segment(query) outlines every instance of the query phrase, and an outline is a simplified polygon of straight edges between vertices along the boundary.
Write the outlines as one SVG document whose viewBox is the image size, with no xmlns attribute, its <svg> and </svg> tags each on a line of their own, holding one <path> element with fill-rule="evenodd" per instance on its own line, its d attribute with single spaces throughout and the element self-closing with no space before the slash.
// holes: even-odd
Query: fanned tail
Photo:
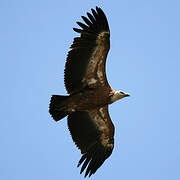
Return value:
<svg viewBox="0 0 180 180">
<path fill-rule="evenodd" d="M 52 96 L 50 102 L 49 108 L 49 112 L 55 121 L 59 121 L 60 120 L 69 114 L 67 113 L 69 112 L 65 111 L 65 108 L 62 103 L 63 102 L 70 96 L 53 95 Z"/>
</svg>

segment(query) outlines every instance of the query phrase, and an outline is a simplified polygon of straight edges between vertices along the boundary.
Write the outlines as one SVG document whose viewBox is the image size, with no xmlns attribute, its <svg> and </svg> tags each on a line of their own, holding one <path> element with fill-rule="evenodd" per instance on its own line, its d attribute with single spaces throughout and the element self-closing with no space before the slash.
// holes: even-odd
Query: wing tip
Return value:
<svg viewBox="0 0 180 180">
<path fill-rule="evenodd" d="M 105 14 L 101 8 L 97 6 L 96 7 L 95 9 L 91 8 L 91 13 L 89 12 L 87 12 L 87 16 L 88 17 L 82 16 L 81 17 L 85 23 L 86 24 L 84 24 L 80 22 L 76 22 L 82 29 L 73 28 L 74 31 L 80 33 L 84 33 L 82 32 L 87 31 L 91 33 L 95 33 L 95 34 L 100 32 L 103 31 L 109 31 L 109 27 L 107 19 Z"/>
<path fill-rule="evenodd" d="M 84 177 L 85 179 L 87 176 L 89 177 L 94 174 L 95 174 L 95 173 L 102 165 L 108 157 L 112 154 L 113 146 L 107 147 L 109 146 L 105 147 L 99 146 L 97 150 L 96 148 L 92 151 L 88 152 L 82 156 L 79 162 L 78 163 L 77 167 L 79 167 L 82 163 L 81 171 L 80 169 L 80 173 L 81 175 L 84 171 L 86 169 Z"/>
</svg>

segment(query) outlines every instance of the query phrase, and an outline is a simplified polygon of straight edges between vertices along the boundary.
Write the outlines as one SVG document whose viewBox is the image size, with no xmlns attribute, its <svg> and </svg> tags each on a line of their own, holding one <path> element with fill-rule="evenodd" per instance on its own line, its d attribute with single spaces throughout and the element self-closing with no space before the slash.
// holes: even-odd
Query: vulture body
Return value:
<svg viewBox="0 0 180 180">
<path fill-rule="evenodd" d="M 111 88 L 107 80 L 105 69 L 106 59 L 110 46 L 110 32 L 108 22 L 104 13 L 98 6 L 95 10 L 91 9 L 92 13 L 87 13 L 87 17 L 81 16 L 85 23 L 77 22 L 81 29 L 74 28 L 74 31 L 80 33 L 80 37 L 75 37 L 68 54 L 65 67 L 64 78 L 65 85 L 68 95 L 67 96 L 53 95 L 50 102 L 49 112 L 55 121 L 58 121 L 68 115 L 68 126 L 73 140 L 79 149 L 81 150 L 82 156 L 78 164 L 78 166 L 82 165 L 80 174 L 86 169 L 85 176 L 90 176 L 96 172 L 96 171 L 111 154 L 114 146 L 114 126 L 109 115 L 108 109 L 108 105 L 116 101 L 130 95 L 121 91 L 116 91 Z"/>
</svg>

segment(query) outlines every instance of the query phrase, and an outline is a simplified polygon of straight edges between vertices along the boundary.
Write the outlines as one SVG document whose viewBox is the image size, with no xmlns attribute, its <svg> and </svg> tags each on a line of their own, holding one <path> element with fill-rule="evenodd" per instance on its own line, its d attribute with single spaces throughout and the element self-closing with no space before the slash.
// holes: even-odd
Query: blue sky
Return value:
<svg viewBox="0 0 180 180">
<path fill-rule="evenodd" d="M 50 180 L 85 179 L 79 173 L 80 169 L 76 168 L 77 163 L 81 156 L 71 139 L 67 126 L 66 118 L 56 124 L 47 112 L 51 94 L 66 94 L 63 82 L 63 73 L 66 56 L 73 39 L 77 35 L 72 29 L 86 12 L 98 5 L 104 10 L 108 19 L 111 31 L 111 48 L 108 56 L 107 67 L 107 73 L 108 79 L 113 88 L 129 92 L 131 96 L 115 103 L 110 106 L 110 114 L 116 128 L 115 137 L 115 147 L 112 155 L 103 165 L 91 179 L 101 179 L 106 180 L 110 179 L 137 180 L 180 180 L 180 174 L 180 99 L 180 10 L 180 0 L 153 0 L 149 1 L 137 0 L 116 1 L 80 0 L 75 1 L 69 0 L 64 1 L 52 0 L 27 1 L 19 0 L 0 0 L 0 21 L 1 25 L 0 32 L 0 79 L 1 83 L 0 94 L 1 103 L 0 114 L 0 179 L 7 180 Z"/>
</svg>

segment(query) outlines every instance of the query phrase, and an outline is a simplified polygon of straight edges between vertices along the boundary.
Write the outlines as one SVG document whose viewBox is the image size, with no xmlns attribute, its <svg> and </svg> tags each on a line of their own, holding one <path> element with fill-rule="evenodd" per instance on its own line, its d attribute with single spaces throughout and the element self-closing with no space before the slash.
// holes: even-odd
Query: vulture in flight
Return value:
<svg viewBox="0 0 180 180">
<path fill-rule="evenodd" d="M 97 170 L 112 153 L 114 145 L 114 126 L 111 120 L 108 110 L 108 105 L 122 98 L 129 96 L 129 94 L 121 91 L 116 91 L 112 89 L 107 80 L 105 69 L 107 55 L 110 48 L 110 32 L 107 19 L 101 8 L 96 7 L 97 10 L 91 9 L 91 13 L 87 13 L 87 17 L 81 16 L 85 23 L 77 22 L 81 29 L 76 28 L 72 29 L 76 32 L 80 34 L 80 37 L 75 37 L 68 53 L 64 73 L 64 81 L 67 92 L 68 95 L 52 95 L 49 108 L 49 112 L 54 120 L 58 121 L 67 116 L 68 126 L 71 135 L 74 142 L 81 152 L 82 156 L 78 163 L 78 167 L 82 164 L 80 174 L 85 170 L 85 177 L 94 174 Z"/>
</svg>

